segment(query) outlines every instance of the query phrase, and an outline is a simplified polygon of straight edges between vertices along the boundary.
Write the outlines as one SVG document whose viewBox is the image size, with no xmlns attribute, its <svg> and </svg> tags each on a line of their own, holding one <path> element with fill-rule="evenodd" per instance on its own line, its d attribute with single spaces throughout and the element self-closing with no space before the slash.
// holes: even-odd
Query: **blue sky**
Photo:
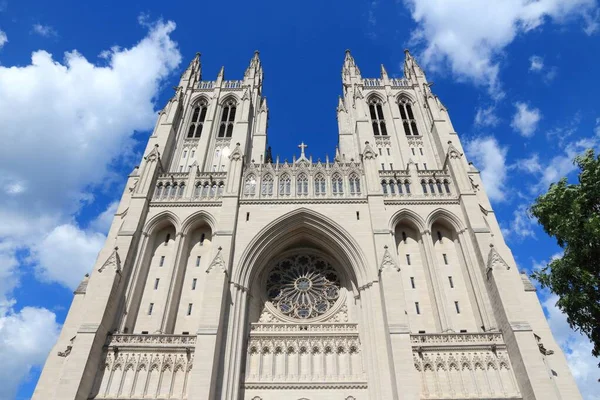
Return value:
<svg viewBox="0 0 600 400">
<path fill-rule="evenodd" d="M 0 1 L 0 189 L 0 307 L 0 398 L 29 399 L 47 354 L 55 340 L 70 303 L 73 290 L 85 272 L 90 270 L 107 230 L 127 173 L 137 164 L 157 112 L 169 98 L 181 72 L 197 51 L 201 51 L 204 79 L 214 79 L 223 64 L 227 79 L 240 79 L 254 51 L 258 48 L 265 72 L 265 91 L 270 107 L 269 138 L 274 153 L 290 160 L 301 140 L 309 145 L 307 152 L 316 158 L 334 154 L 337 137 L 336 107 L 341 88 L 340 72 L 345 48 L 351 49 L 364 77 L 378 77 L 382 62 L 391 76 L 402 76 L 403 48 L 410 48 L 427 72 L 434 91 L 449 109 L 450 115 L 471 160 L 480 169 L 495 210 L 520 268 L 529 271 L 560 255 L 560 250 L 525 213 L 534 198 L 562 176 L 575 177 L 572 157 L 587 147 L 600 148 L 600 114 L 595 97 L 600 88 L 596 65 L 600 62 L 600 13 L 596 0 L 444 0 L 257 2 L 173 2 L 97 2 Z M 589 342 L 569 329 L 564 317 L 554 306 L 555 298 L 545 291 L 538 291 L 556 337 L 565 351 L 585 399 L 597 399 L 598 360 L 591 358 Z"/>
</svg>

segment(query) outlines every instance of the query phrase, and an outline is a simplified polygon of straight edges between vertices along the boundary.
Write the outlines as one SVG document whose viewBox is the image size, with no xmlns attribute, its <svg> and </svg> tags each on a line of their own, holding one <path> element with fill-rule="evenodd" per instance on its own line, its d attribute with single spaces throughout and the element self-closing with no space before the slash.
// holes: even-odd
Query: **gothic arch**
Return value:
<svg viewBox="0 0 600 400">
<path fill-rule="evenodd" d="M 297 242 L 308 242 L 327 251 L 334 258 L 340 261 L 340 265 L 347 265 L 346 272 L 353 284 L 360 286 L 372 280 L 368 271 L 366 259 L 357 242 L 340 226 L 332 220 L 314 211 L 304 208 L 300 208 L 278 218 L 265 227 L 258 233 L 245 250 L 232 277 L 232 281 L 248 289 L 261 271 L 268 263 L 273 256 L 279 254 Z"/>
<path fill-rule="evenodd" d="M 204 100 L 206 102 L 207 108 L 210 104 L 210 99 L 204 94 L 199 94 L 191 99 L 190 102 L 192 108 L 197 106 L 200 102 Z"/>
<path fill-rule="evenodd" d="M 233 100 L 236 104 L 236 106 L 239 106 L 241 102 L 240 98 L 236 95 L 232 93 L 229 93 L 223 97 L 219 102 L 219 104 L 222 108 L 228 101 Z"/>
<path fill-rule="evenodd" d="M 197 227 L 204 223 L 208 225 L 213 233 L 213 235 L 216 231 L 216 226 L 217 226 L 215 218 L 209 213 L 203 210 L 201 210 L 194 213 L 188 217 L 184 220 L 181 226 L 181 230 L 184 235 L 186 235 L 191 232 Z"/>
<path fill-rule="evenodd" d="M 410 93 L 406 91 L 402 91 L 398 93 L 395 98 L 397 104 L 399 104 L 402 99 L 405 98 L 409 101 L 411 105 L 412 105 L 416 104 L 416 100 L 414 96 Z"/>
<path fill-rule="evenodd" d="M 395 232 L 395 229 L 398 224 L 404 220 L 408 220 L 417 228 L 419 232 L 423 232 L 426 226 L 431 226 L 431 224 L 427 225 L 420 215 L 413 211 L 408 209 L 402 209 L 393 214 L 390 220 L 389 224 L 389 228 L 391 232 Z"/>
<path fill-rule="evenodd" d="M 386 103 L 386 100 L 383 95 L 376 91 L 370 91 L 366 96 L 367 103 L 369 103 L 374 99 L 375 99 L 379 101 L 383 104 Z"/>
<path fill-rule="evenodd" d="M 168 223 L 172 224 L 176 232 L 181 232 L 181 222 L 177 215 L 170 211 L 166 210 L 153 217 L 148 221 L 146 223 L 142 231 L 144 234 L 150 235 L 165 227 Z"/>
<path fill-rule="evenodd" d="M 463 231 L 466 228 L 462 222 L 456 215 L 449 211 L 444 209 L 438 208 L 429 214 L 426 220 L 426 226 L 430 231 L 434 223 L 439 222 L 445 223 L 450 225 L 456 233 Z"/>
</svg>

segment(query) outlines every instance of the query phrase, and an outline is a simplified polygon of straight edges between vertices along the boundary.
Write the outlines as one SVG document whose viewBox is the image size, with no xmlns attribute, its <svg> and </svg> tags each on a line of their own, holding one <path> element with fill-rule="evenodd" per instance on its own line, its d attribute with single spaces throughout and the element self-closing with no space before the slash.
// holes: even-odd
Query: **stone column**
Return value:
<svg viewBox="0 0 600 400">
<path fill-rule="evenodd" d="M 426 269 L 431 283 L 433 287 L 434 296 L 433 301 L 436 307 L 438 315 L 438 320 L 441 332 L 448 332 L 451 328 L 447 314 L 447 304 L 445 296 L 437 269 L 437 261 L 435 255 L 431 233 L 429 230 L 425 230 L 421 235 L 422 244 L 426 258 Z"/>
<path fill-rule="evenodd" d="M 194 357 L 194 365 L 191 371 L 188 389 L 188 400 L 203 400 L 216 399 L 219 385 L 219 366 L 222 353 L 222 340 L 225 334 L 226 313 L 228 294 L 228 271 L 225 259 L 229 259 L 228 253 L 218 243 L 222 241 L 216 235 L 213 249 L 216 253 L 206 272 L 207 274 L 204 286 L 199 318 L 200 323 L 198 329 Z M 227 256 L 223 256 L 224 252 Z"/>
<path fill-rule="evenodd" d="M 179 304 L 181 287 L 186 264 L 184 259 L 182 262 L 183 253 L 186 251 L 186 242 L 184 232 L 178 232 L 176 235 L 175 246 L 176 252 L 167 296 L 167 300 L 164 308 L 161 326 L 161 332 L 168 334 L 174 333 L 173 331 Z"/>
<path fill-rule="evenodd" d="M 483 268 L 479 267 L 478 261 L 471 244 L 469 236 L 466 233 L 466 229 L 465 229 L 458 232 L 458 238 L 459 244 L 471 281 L 477 302 L 478 308 L 481 316 L 485 331 L 493 331 L 497 330 L 497 325 L 494 318 L 493 313 L 487 292 L 484 292 L 485 284 L 483 277 Z"/>
<path fill-rule="evenodd" d="M 408 318 L 406 312 L 406 304 L 400 268 L 386 244 L 382 260 L 379 267 L 381 284 L 383 293 L 388 328 L 391 342 L 391 347 L 394 364 L 396 386 L 401 389 L 398 392 L 398 399 L 418 399 L 419 395 L 418 386 L 413 383 L 420 381 L 412 362 L 412 348 L 410 340 L 410 330 Z"/>
</svg>

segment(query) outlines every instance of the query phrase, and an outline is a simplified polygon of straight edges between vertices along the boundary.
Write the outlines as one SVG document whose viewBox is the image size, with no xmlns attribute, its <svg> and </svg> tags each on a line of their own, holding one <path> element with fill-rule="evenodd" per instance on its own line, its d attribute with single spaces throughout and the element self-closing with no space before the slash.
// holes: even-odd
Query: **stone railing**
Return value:
<svg viewBox="0 0 600 400">
<path fill-rule="evenodd" d="M 424 198 L 439 199 L 456 198 L 456 190 L 453 186 L 450 176 L 446 171 L 440 170 L 424 170 L 417 171 L 416 182 L 409 170 L 379 170 L 380 182 L 384 196 L 390 199 L 411 198 L 417 198 L 421 200 Z"/>
<path fill-rule="evenodd" d="M 361 163 L 352 161 L 348 162 L 328 161 L 314 163 L 307 159 L 301 159 L 293 162 L 258 164 L 252 163 L 245 166 L 242 191 L 242 199 L 247 200 L 306 200 L 317 201 L 321 200 L 340 201 L 346 201 L 352 199 L 366 199 L 365 181 Z"/>
<path fill-rule="evenodd" d="M 223 82 L 221 87 L 227 89 L 238 89 L 242 87 L 243 81 L 241 80 L 228 80 L 230 81 L 225 81 Z"/>
<path fill-rule="evenodd" d="M 179 202 L 202 201 L 220 201 L 223 193 L 227 176 L 227 172 L 218 172 L 202 173 L 196 174 L 193 183 L 193 187 L 188 188 L 189 180 L 189 172 L 177 172 L 171 173 L 161 174 L 157 180 L 152 199 L 153 202 Z"/>
<path fill-rule="evenodd" d="M 317 323 L 304 325 L 300 324 L 272 323 L 255 323 L 251 325 L 251 334 L 254 335 L 261 336 L 261 334 L 270 335 L 276 334 L 279 335 L 302 335 L 306 336 L 311 335 L 324 335 L 339 334 L 343 335 L 346 334 L 357 335 L 357 323 Z"/>
<path fill-rule="evenodd" d="M 364 78 L 363 83 L 364 87 L 368 88 L 379 87 L 384 87 L 384 80 L 377 78 Z M 405 78 L 397 78 L 389 80 L 391 87 L 410 87 L 410 82 Z"/>
<path fill-rule="evenodd" d="M 114 347 L 125 348 L 146 348 L 150 347 L 169 348 L 186 348 L 193 347 L 196 342 L 196 336 L 184 335 L 147 334 L 114 334 L 107 337 L 107 345 L 109 349 Z"/>
<path fill-rule="evenodd" d="M 503 346 L 504 344 L 502 333 L 490 332 L 485 333 L 467 333 L 445 334 L 421 334 L 411 335 L 411 343 L 413 348 L 448 347 L 462 347 L 466 346 L 473 347 L 480 347 Z"/>
<path fill-rule="evenodd" d="M 214 86 L 214 81 L 201 81 L 199 84 L 199 89 L 212 89 Z"/>
<path fill-rule="evenodd" d="M 108 337 L 103 362 L 98 374 L 97 381 L 99 385 L 94 391 L 94 399 L 112 400 L 117 399 L 168 398 L 187 399 L 189 374 L 193 367 L 196 337 L 184 335 L 162 335 L 116 334 Z"/>
<path fill-rule="evenodd" d="M 413 364 L 420 377 L 422 390 L 421 395 L 423 399 L 470 399 L 475 398 L 498 399 L 522 399 L 519 390 L 503 338 L 502 334 L 497 332 L 487 332 L 483 333 L 431 334 L 411 335 L 411 343 L 413 350 Z"/>
</svg>

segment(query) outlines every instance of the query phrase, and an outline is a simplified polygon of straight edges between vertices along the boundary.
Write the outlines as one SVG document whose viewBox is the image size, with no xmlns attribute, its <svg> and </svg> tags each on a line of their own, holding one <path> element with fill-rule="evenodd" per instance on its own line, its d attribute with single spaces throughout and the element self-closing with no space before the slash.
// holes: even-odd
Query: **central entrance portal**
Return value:
<svg viewBox="0 0 600 400">
<path fill-rule="evenodd" d="M 351 282 L 345 270 L 332 258 L 317 249 L 301 248 L 285 252 L 274 258 L 263 270 L 253 287 L 250 305 L 250 326 L 247 350 L 244 389 L 244 398 L 250 400 L 265 400 L 307 398 L 313 400 L 337 398 L 341 400 L 356 398 L 367 398 L 367 380 L 364 369 L 358 318 L 358 305 L 353 295 Z"/>
</svg>

